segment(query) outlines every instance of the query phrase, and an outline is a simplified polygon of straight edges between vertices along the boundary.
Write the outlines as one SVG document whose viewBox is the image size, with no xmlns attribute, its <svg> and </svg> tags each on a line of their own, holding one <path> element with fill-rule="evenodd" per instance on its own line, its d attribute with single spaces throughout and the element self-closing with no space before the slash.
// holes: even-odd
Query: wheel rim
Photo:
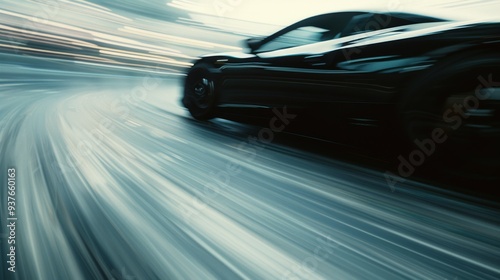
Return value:
<svg viewBox="0 0 500 280">
<path fill-rule="evenodd" d="M 193 86 L 193 96 L 192 96 L 195 103 L 198 108 L 205 109 L 210 107 L 213 97 L 213 92 L 214 86 L 212 81 L 206 78 L 197 79 Z"/>
</svg>

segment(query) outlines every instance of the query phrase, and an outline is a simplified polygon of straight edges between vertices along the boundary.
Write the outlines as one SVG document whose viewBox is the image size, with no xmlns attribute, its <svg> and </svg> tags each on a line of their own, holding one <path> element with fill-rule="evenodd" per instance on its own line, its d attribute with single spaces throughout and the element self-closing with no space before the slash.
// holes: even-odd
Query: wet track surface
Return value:
<svg viewBox="0 0 500 280">
<path fill-rule="evenodd" d="M 450 172 L 443 175 L 451 187 L 444 188 L 425 178 L 418 183 L 409 179 L 392 187 L 385 178 L 385 170 L 393 170 L 399 152 L 368 137 L 364 141 L 372 146 L 361 149 L 285 133 L 273 134 L 267 142 L 258 137 L 263 128 L 217 119 L 207 122 L 194 121 L 180 104 L 181 79 L 194 58 L 204 53 L 242 50 L 239 41 L 250 36 L 269 34 L 260 29 L 269 25 L 247 22 L 238 13 L 247 10 L 254 1 L 224 1 L 233 5 L 226 12 L 231 19 L 177 9 L 175 5 L 193 6 L 194 1 L 170 1 L 168 6 L 162 1 L 20 1 L 6 0 L 0 10 L 0 153 L 1 279 L 385 279 L 500 279 L 500 206 L 485 195 L 468 196 L 453 189 L 461 179 Z M 16 169 L 15 273 L 8 272 L 12 231 L 8 226 L 8 169 Z M 453 167 L 425 165 L 416 173 L 440 173 L 440 168 Z M 460 189 L 480 190 L 480 182 L 462 182 Z M 401 9 L 411 6 L 409 1 L 397 1 Z M 467 14 L 477 14 L 467 6 Z M 211 0 L 204 5 L 213 8 Z"/>
<path fill-rule="evenodd" d="M 257 140 L 258 128 L 221 120 L 197 122 L 178 104 L 181 90 L 179 77 L 172 76 L 150 79 L 145 77 L 96 79 L 92 77 L 58 77 L 41 81 L 19 81 L 15 84 L 3 83 L 0 97 L 1 181 L 6 182 L 6 168 L 16 168 L 17 180 L 17 279 L 318 279 L 498 279 L 500 275 L 500 219 L 498 210 L 471 198 L 412 181 L 400 184 L 395 191 L 388 186 L 383 171 L 359 166 L 294 145 L 283 145 L 278 140 L 267 144 Z M 6 243 L 2 239 L 2 276 L 13 277 L 5 269 Z M 0 198 L 6 200 L 6 191 L 2 191 Z M 7 213 L 2 209 L 2 222 Z"/>
</svg>

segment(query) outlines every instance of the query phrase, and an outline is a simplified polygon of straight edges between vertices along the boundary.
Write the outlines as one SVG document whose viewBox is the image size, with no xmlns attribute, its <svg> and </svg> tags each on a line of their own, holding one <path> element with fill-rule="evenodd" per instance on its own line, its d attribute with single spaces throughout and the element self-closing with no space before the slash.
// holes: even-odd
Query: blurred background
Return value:
<svg viewBox="0 0 500 280">
<path fill-rule="evenodd" d="M 386 0 L 380 1 L 306 0 L 171 0 L 124 0 L 120 1 L 50 0 L 19 1 L 3 0 L 0 7 L 0 151 L 2 279 L 500 279 L 500 220 L 498 200 L 472 182 L 458 188 L 450 173 L 440 173 L 390 186 L 385 175 L 400 152 L 387 153 L 380 146 L 367 151 L 294 135 L 281 135 L 268 144 L 254 142 L 261 128 L 218 119 L 210 122 L 195 122 L 179 103 L 184 75 L 197 57 L 206 53 L 244 51 L 243 40 L 249 37 L 267 35 L 298 20 L 320 13 L 349 10 L 364 10 L 418 12 L 453 19 L 489 19 L 498 17 L 500 2 L 495 0 L 435 1 Z M 7 193 L 4 184 L 8 167 L 17 169 L 16 273 L 7 271 Z"/>
<path fill-rule="evenodd" d="M 423 12 L 430 15 L 461 19 L 484 19 L 497 17 L 498 1 L 421 1 L 417 3 L 403 0 L 373 1 L 335 1 L 317 0 L 312 6 L 309 2 L 300 0 L 282 1 L 211 0 L 203 1 L 95 1 L 2 1 L 0 22 L 2 62 L 18 65 L 58 70 L 76 70 L 92 66 L 94 70 L 106 73 L 131 68 L 137 71 L 156 69 L 170 73 L 183 74 L 194 58 L 205 53 L 225 51 L 241 51 L 241 40 L 248 37 L 267 35 L 287 25 L 311 15 L 333 11 L 350 10 L 376 10 L 386 12 L 404 11 L 409 12 Z M 68 61 L 79 63 L 63 66 L 54 64 Z M 26 55 L 34 56 L 34 60 L 22 59 Z M 40 61 L 36 57 L 52 58 Z M 2 67 L 2 71 L 11 72 L 6 67 Z M 17 79 L 24 75 L 16 72 Z"/>
</svg>

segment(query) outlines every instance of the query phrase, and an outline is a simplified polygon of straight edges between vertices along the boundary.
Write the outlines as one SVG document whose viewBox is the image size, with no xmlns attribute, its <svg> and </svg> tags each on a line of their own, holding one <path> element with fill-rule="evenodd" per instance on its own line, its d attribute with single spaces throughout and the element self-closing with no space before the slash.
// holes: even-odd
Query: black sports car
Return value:
<svg viewBox="0 0 500 280">
<path fill-rule="evenodd" d="M 316 124 L 345 124 L 368 127 L 385 126 L 402 129 L 412 141 L 428 139 L 438 143 L 453 139 L 450 143 L 482 143 L 492 142 L 496 147 L 500 130 L 500 23 L 492 22 L 446 20 L 422 15 L 402 13 L 340 12 L 320 15 L 305 19 L 264 38 L 253 38 L 246 41 L 249 48 L 249 53 L 231 53 L 208 55 L 199 59 L 187 74 L 182 102 L 194 118 L 204 120 L 216 117 L 245 121 L 262 119 L 269 120 L 273 110 Z"/>
</svg>

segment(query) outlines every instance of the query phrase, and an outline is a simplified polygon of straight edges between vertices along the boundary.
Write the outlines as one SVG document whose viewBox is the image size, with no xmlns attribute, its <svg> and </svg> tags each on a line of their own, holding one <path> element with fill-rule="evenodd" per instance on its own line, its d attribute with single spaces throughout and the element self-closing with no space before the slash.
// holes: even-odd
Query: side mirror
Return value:
<svg viewBox="0 0 500 280">
<path fill-rule="evenodd" d="M 256 51 L 262 44 L 264 38 L 248 38 L 250 39 L 246 39 L 245 42 L 247 46 L 250 50 L 252 53 Z"/>
</svg>

